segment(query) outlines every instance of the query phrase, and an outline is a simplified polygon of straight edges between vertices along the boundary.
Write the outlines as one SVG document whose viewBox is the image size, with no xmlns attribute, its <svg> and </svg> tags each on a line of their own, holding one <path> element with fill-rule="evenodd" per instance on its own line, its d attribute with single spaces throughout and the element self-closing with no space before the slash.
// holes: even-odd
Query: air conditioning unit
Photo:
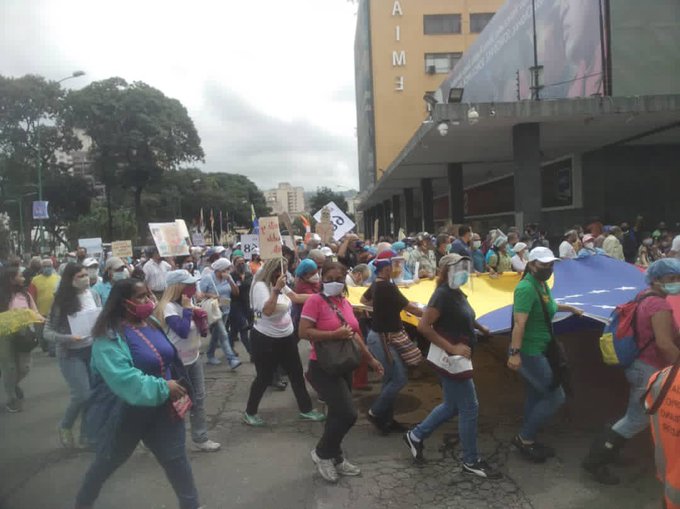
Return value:
<svg viewBox="0 0 680 509">
<path fill-rule="evenodd" d="M 431 75 L 436 74 L 436 67 L 435 65 L 431 65 L 427 67 L 427 73 Z"/>
</svg>

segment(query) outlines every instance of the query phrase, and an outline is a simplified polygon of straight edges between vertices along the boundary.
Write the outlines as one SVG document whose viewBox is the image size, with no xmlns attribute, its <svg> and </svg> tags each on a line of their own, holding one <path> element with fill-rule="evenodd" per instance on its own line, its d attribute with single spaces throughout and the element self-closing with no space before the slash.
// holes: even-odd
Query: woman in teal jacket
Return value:
<svg viewBox="0 0 680 509">
<path fill-rule="evenodd" d="M 108 300 L 93 330 L 94 341 L 92 351 L 93 396 L 88 417 L 89 436 L 97 435 L 97 454 L 84 479 L 76 500 L 76 509 L 92 508 L 104 483 L 112 473 L 128 459 L 141 439 L 163 467 L 178 498 L 180 509 L 196 509 L 200 506 L 192 472 L 185 448 L 185 431 L 183 419 L 178 418 L 170 402 L 181 398 L 189 392 L 182 364 L 174 347 L 150 316 L 155 308 L 144 283 L 133 278 L 115 282 Z"/>
</svg>

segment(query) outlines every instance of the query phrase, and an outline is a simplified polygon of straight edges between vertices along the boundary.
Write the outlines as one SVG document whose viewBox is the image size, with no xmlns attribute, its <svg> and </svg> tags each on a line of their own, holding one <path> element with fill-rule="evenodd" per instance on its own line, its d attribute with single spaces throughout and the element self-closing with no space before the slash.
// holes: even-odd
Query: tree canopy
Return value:
<svg viewBox="0 0 680 509">
<path fill-rule="evenodd" d="M 321 187 L 316 189 L 316 194 L 310 199 L 310 207 L 313 213 L 315 213 L 330 202 L 334 202 L 343 212 L 347 213 L 348 209 L 348 204 L 346 198 L 341 193 L 337 193 L 327 187 Z"/>
</svg>

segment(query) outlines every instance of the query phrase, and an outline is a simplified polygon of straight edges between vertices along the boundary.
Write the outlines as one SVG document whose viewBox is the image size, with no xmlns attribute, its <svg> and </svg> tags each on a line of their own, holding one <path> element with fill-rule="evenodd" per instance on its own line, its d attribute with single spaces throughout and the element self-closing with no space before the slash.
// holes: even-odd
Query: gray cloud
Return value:
<svg viewBox="0 0 680 509">
<path fill-rule="evenodd" d="M 204 98 L 204 108 L 194 117 L 206 155 L 205 171 L 223 171 L 243 174 L 251 178 L 260 188 L 274 187 L 277 182 L 286 181 L 313 191 L 317 186 L 341 184 L 348 187 L 355 187 L 357 178 L 355 140 L 331 134 L 308 122 L 299 120 L 286 122 L 255 109 L 239 96 L 215 83 L 205 85 Z"/>
</svg>

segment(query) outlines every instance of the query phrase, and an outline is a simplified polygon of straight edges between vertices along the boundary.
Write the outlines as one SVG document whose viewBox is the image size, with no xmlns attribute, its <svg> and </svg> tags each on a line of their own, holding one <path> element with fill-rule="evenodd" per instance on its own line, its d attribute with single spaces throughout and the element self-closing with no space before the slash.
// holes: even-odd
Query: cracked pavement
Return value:
<svg viewBox="0 0 680 509">
<path fill-rule="evenodd" d="M 212 454 L 189 452 L 201 499 L 207 508 L 318 509 L 370 508 L 559 509 L 584 508 L 651 509 L 660 507 L 660 487 L 655 479 L 649 434 L 636 438 L 624 452 L 617 470 L 624 482 L 618 487 L 601 487 L 588 479 L 578 466 L 600 424 L 621 413 L 626 392 L 615 372 L 596 372 L 580 361 L 575 375 L 585 387 L 559 416 L 542 439 L 557 448 L 557 457 L 542 465 L 526 464 L 509 445 L 521 419 L 522 387 L 518 379 L 502 367 L 504 343 L 497 339 L 475 352 L 475 379 L 480 403 L 479 446 L 482 455 L 505 474 L 500 481 L 490 481 L 461 473 L 456 420 L 441 427 L 425 444 L 426 464 L 414 464 L 399 435 L 379 436 L 365 418 L 365 412 L 379 385 L 373 380 L 371 392 L 357 391 L 354 396 L 361 417 L 344 442 L 347 457 L 362 468 L 362 477 L 341 479 L 337 485 L 326 484 L 316 472 L 309 454 L 321 433 L 321 424 L 299 421 L 292 391 L 267 391 L 260 410 L 268 425 L 258 430 L 243 425 L 240 420 L 255 369 L 247 361 L 235 373 L 222 366 L 206 366 L 207 411 L 210 425 L 210 438 L 222 443 L 222 450 Z M 24 413 L 10 415 L 0 411 L 0 509 L 69 508 L 92 457 L 91 453 L 59 450 L 56 427 L 67 400 L 67 389 L 54 360 L 36 352 L 32 371 L 24 384 L 27 395 Z M 139 447 L 133 456 L 105 485 L 96 508 L 156 509 L 177 507 L 175 497 L 160 468 L 150 453 Z M 396 412 L 400 422 L 417 423 L 441 400 L 436 379 L 425 365 L 411 373 L 410 382 L 398 400 Z M 590 343 L 579 341 L 570 353 L 582 359 L 592 356 Z M 305 344 L 301 344 L 302 358 L 306 360 Z"/>
</svg>

